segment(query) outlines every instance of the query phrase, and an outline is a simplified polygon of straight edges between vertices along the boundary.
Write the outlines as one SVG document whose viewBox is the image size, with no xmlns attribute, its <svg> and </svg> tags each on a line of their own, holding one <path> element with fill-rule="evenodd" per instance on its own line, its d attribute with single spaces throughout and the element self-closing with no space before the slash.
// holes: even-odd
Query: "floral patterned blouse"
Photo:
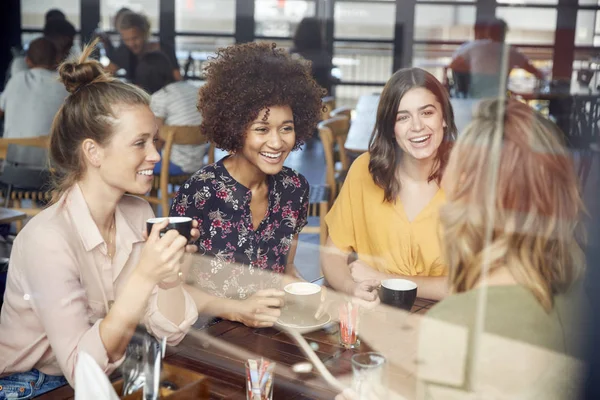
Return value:
<svg viewBox="0 0 600 400">
<path fill-rule="evenodd" d="M 196 243 L 200 254 L 207 256 L 202 263 L 194 262 L 190 275 L 194 282 L 210 294 L 223 297 L 244 299 L 259 289 L 278 286 L 279 273 L 284 273 L 293 238 L 307 223 L 309 185 L 306 178 L 286 166 L 277 174 L 268 177 L 269 191 L 267 213 L 255 231 L 253 227 L 250 205 L 252 192 L 233 178 L 223 164 L 224 159 L 198 170 L 180 189 L 171 207 L 170 216 L 185 216 L 197 219 L 199 223 L 200 237 Z"/>
</svg>

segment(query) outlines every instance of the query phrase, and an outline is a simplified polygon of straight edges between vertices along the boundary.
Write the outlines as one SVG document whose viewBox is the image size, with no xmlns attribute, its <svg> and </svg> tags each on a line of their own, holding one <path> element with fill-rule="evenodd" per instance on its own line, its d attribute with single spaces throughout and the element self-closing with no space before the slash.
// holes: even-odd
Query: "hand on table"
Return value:
<svg viewBox="0 0 600 400">
<path fill-rule="evenodd" d="M 273 326 L 281 314 L 280 308 L 284 305 L 284 292 L 276 289 L 266 289 L 257 291 L 256 293 L 246 300 L 240 300 L 238 306 L 234 315 L 233 320 L 240 322 L 249 327 L 253 327 L 260 328 Z"/>
</svg>

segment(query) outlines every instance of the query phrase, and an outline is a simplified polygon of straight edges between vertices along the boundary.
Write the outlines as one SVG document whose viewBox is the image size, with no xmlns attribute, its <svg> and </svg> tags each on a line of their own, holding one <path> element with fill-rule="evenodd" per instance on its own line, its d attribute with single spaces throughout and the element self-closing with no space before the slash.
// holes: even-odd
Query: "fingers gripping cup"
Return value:
<svg viewBox="0 0 600 400">
<path fill-rule="evenodd" d="M 181 235 L 185 237 L 189 241 L 191 238 L 192 218 L 186 217 L 166 217 L 164 218 L 151 218 L 146 221 L 146 226 L 148 234 L 149 235 L 151 231 L 154 224 L 161 223 L 166 220 L 169 221 L 168 225 L 159 232 L 161 237 L 168 231 L 173 229 L 177 231 Z"/>
</svg>

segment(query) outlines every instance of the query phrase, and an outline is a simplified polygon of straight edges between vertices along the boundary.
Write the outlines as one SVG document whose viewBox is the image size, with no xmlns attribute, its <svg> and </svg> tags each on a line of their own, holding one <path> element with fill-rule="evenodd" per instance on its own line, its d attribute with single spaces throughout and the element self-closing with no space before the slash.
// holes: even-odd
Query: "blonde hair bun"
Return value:
<svg viewBox="0 0 600 400">
<path fill-rule="evenodd" d="M 89 58 L 90 55 L 97 46 L 98 38 L 89 45 L 85 47 L 83 52 L 79 57 L 75 56 L 67 60 L 60 65 L 58 70 L 60 77 L 60 81 L 64 84 L 67 91 L 71 94 L 75 93 L 84 86 L 98 82 L 107 82 L 115 79 L 107 73 L 99 62 Z"/>
</svg>

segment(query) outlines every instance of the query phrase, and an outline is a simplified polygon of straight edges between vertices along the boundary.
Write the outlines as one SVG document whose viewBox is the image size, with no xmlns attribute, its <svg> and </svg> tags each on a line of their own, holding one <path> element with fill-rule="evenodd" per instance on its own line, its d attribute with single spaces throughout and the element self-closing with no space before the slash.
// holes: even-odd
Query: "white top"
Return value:
<svg viewBox="0 0 600 400">
<path fill-rule="evenodd" d="M 465 44 L 456 51 L 453 58 L 462 57 L 469 66 L 469 71 L 471 78 L 469 89 L 471 97 L 478 97 L 497 96 L 499 88 L 499 74 L 501 67 L 503 43 L 497 42 L 487 39 L 475 40 Z M 523 68 L 529 64 L 528 58 L 513 47 L 509 47 L 508 74 L 514 68 Z"/>
<path fill-rule="evenodd" d="M 4 138 L 23 138 L 48 135 L 55 115 L 61 106 L 68 94 L 63 84 L 58 81 L 58 73 L 42 68 L 36 68 L 19 72 L 11 77 L 0 97 L 0 107 L 4 112 Z"/>
<path fill-rule="evenodd" d="M 180 126 L 191 126 L 200 125 L 202 118 L 196 107 L 198 98 L 198 89 L 187 82 L 180 81 L 169 84 L 153 94 L 151 98 L 151 108 L 155 116 L 164 120 L 165 125 Z M 203 159 L 209 146 L 207 143 L 203 145 L 173 145 L 171 152 L 171 162 L 181 167 L 184 172 L 191 173 L 195 172 L 204 166 Z"/>
<path fill-rule="evenodd" d="M 369 142 L 376 122 L 376 117 L 380 94 L 373 94 L 371 95 L 364 95 L 359 98 L 356 108 L 356 113 L 352 120 L 347 139 L 344 146 L 348 151 L 363 152 L 368 151 Z"/>
</svg>

